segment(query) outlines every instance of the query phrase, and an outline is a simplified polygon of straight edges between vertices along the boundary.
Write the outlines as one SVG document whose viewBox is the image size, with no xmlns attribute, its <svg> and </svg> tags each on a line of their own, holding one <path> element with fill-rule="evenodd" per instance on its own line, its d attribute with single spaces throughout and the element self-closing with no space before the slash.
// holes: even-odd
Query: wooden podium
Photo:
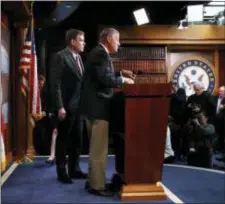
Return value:
<svg viewBox="0 0 225 204">
<path fill-rule="evenodd" d="M 124 169 L 125 177 L 125 181 L 126 185 L 123 186 L 121 192 L 121 197 L 122 201 L 149 200 L 163 200 L 167 199 L 166 195 L 162 186 L 160 186 L 158 182 L 160 182 L 162 178 L 162 171 L 164 159 L 165 142 L 167 129 L 169 106 L 169 97 L 171 94 L 171 84 L 135 84 L 131 85 L 125 85 L 123 89 L 125 96 L 125 165 Z"/>
</svg>

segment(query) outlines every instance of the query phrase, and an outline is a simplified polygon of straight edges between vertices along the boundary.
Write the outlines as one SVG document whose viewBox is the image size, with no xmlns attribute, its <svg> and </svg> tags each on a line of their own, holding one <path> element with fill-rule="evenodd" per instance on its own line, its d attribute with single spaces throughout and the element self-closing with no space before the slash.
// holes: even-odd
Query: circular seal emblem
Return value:
<svg viewBox="0 0 225 204">
<path fill-rule="evenodd" d="M 188 60 L 183 62 L 175 69 L 175 71 L 172 77 L 172 82 L 178 85 L 178 87 L 183 88 L 186 90 L 186 95 L 189 96 L 195 93 L 193 88 L 193 84 L 198 81 L 203 83 L 204 85 L 204 89 L 211 93 L 212 93 L 215 87 L 215 76 L 210 66 L 204 62 L 199 60 Z"/>
</svg>

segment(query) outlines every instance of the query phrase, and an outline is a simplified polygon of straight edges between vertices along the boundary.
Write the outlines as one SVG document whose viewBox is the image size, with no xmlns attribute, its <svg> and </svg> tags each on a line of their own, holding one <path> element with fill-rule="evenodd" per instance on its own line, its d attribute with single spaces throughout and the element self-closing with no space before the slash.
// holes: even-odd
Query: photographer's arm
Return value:
<svg viewBox="0 0 225 204">
<path fill-rule="evenodd" d="M 201 125 L 196 127 L 196 130 L 199 134 L 200 135 L 210 138 L 215 134 L 215 129 L 213 125 L 209 124 L 205 125 Z"/>
</svg>

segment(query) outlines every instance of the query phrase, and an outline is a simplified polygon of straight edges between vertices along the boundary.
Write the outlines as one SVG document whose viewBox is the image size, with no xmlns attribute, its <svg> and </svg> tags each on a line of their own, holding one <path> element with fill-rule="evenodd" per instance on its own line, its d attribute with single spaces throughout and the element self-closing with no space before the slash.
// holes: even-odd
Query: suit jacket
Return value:
<svg viewBox="0 0 225 204">
<path fill-rule="evenodd" d="M 80 92 L 83 75 L 83 73 L 81 73 L 77 63 L 74 58 L 71 51 L 70 52 L 69 48 L 66 48 L 55 54 L 51 67 L 50 82 L 50 90 L 52 102 L 52 106 L 54 110 L 58 110 L 63 107 L 64 107 L 66 111 L 72 114 L 76 113 L 78 109 L 80 97 Z M 81 58 L 80 59 L 80 63 L 83 69 L 83 64 Z"/>
<path fill-rule="evenodd" d="M 213 96 L 211 96 L 211 94 L 206 91 L 205 91 L 200 95 L 198 95 L 194 94 L 189 97 L 186 104 L 186 116 L 190 117 L 191 113 L 191 109 L 189 108 L 188 107 L 189 104 L 195 104 L 200 105 L 202 110 L 203 110 L 207 117 L 209 117 L 209 122 L 211 122 L 215 114 L 215 108 L 216 110 L 214 99 L 213 101 Z"/>
<path fill-rule="evenodd" d="M 96 119 L 109 120 L 110 112 L 110 101 L 113 95 L 113 88 L 121 87 L 122 83 L 122 77 L 116 75 L 114 68 L 109 55 L 106 51 L 103 46 L 97 45 L 89 54 L 85 63 L 85 70 L 82 87 L 81 95 L 81 99 L 80 110 L 83 115 L 90 119 Z"/>
</svg>

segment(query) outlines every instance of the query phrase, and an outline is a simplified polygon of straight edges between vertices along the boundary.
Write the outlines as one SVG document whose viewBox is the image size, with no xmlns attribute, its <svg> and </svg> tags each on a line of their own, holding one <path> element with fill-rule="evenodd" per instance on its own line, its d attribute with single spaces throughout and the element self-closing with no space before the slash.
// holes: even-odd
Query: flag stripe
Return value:
<svg viewBox="0 0 225 204">
<path fill-rule="evenodd" d="M 39 83 L 38 81 L 37 58 L 35 44 L 33 25 L 33 18 L 28 28 L 21 55 L 20 61 L 19 68 L 21 72 L 21 91 L 24 96 L 29 96 L 30 98 L 29 103 L 30 101 L 30 114 L 33 116 L 40 116 L 42 112 L 40 93 Z"/>
<path fill-rule="evenodd" d="M 25 55 L 29 55 L 30 57 L 31 53 L 31 49 L 24 49 L 23 51 L 22 49 L 22 54 Z"/>
<path fill-rule="evenodd" d="M 22 57 L 24 58 L 21 58 L 20 62 L 30 63 L 31 61 L 31 59 L 26 57 Z"/>
</svg>

